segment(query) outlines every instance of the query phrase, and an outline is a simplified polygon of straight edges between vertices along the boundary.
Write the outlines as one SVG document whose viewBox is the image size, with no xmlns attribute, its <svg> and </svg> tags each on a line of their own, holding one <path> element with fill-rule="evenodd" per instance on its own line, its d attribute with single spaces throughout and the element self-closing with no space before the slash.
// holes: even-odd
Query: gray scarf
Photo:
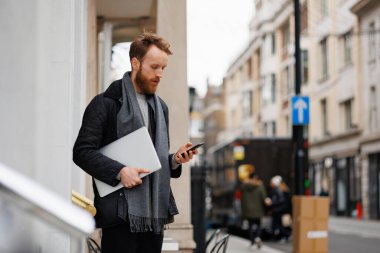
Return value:
<svg viewBox="0 0 380 253">
<path fill-rule="evenodd" d="M 155 137 L 155 148 L 162 166 L 161 169 L 143 178 L 143 183 L 136 187 L 130 189 L 124 188 L 124 192 L 128 206 L 128 216 L 130 227 L 132 232 L 143 232 L 152 231 L 159 234 L 163 231 L 164 225 L 170 222 L 168 217 L 170 190 L 170 177 L 169 152 L 167 128 L 161 104 L 157 95 L 151 97 L 150 105 L 154 102 L 155 122 L 156 126 Z M 117 115 L 117 137 L 120 138 L 144 126 L 142 115 L 139 106 L 133 84 L 129 76 L 130 72 L 124 74 L 122 81 L 122 103 L 121 108 Z"/>
</svg>

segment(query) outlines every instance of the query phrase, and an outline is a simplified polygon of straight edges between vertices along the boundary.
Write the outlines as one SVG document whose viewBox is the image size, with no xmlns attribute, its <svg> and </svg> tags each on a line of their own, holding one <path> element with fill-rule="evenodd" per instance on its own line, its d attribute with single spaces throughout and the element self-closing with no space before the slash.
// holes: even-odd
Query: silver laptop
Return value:
<svg viewBox="0 0 380 253">
<path fill-rule="evenodd" d="M 124 165 L 130 167 L 136 167 L 148 169 L 152 172 L 139 175 L 143 177 L 161 168 L 161 164 L 158 157 L 146 126 L 139 129 L 107 145 L 100 149 L 99 152 L 108 157 L 119 162 Z M 94 179 L 99 193 L 100 197 L 103 197 L 123 187 L 121 183 L 114 187 L 107 184 L 97 179 Z"/>
</svg>

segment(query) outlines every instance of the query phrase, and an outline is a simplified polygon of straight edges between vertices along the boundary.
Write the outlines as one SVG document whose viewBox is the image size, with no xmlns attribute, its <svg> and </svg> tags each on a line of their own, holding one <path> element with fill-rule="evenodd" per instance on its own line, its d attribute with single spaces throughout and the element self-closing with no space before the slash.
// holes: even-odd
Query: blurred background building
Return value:
<svg viewBox="0 0 380 253">
<path fill-rule="evenodd" d="M 301 4 L 301 25 L 302 95 L 310 96 L 310 125 L 304 129 L 305 146 L 310 158 L 306 176 L 307 180 L 306 184 L 307 192 L 314 195 L 329 194 L 331 215 L 373 219 L 380 219 L 380 161 L 379 94 L 380 76 L 379 71 L 380 25 L 379 10 L 380 2 L 375 0 L 303 0 Z M 284 138 L 292 136 L 292 121 L 290 109 L 290 99 L 294 95 L 294 12 L 293 1 L 287 0 L 267 1 L 255 0 L 255 13 L 250 24 L 250 43 L 232 63 L 226 73 L 221 87 L 225 96 L 219 107 L 225 118 L 218 126 L 225 126 L 208 135 L 209 111 L 205 109 L 205 130 L 206 140 L 212 137 L 216 142 L 216 146 L 229 139 L 250 137 L 257 138 L 263 137 Z M 210 95 L 205 95 L 205 106 L 214 100 Z M 213 88 L 206 94 L 212 94 Z"/>
</svg>

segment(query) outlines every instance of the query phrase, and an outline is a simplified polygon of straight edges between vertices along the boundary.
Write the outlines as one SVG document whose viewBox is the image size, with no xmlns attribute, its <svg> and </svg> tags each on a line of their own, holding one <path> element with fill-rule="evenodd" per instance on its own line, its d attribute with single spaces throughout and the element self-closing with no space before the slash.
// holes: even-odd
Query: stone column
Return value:
<svg viewBox="0 0 380 253">
<path fill-rule="evenodd" d="M 105 22 L 103 25 L 102 31 L 100 33 L 98 38 L 99 54 L 99 70 L 98 77 L 101 89 L 101 91 L 105 91 L 108 86 L 110 83 L 110 76 L 111 68 L 110 70 L 112 47 L 112 34 L 113 24 L 109 22 Z"/>
<path fill-rule="evenodd" d="M 157 33 L 167 39 L 170 43 L 173 54 L 169 59 L 169 64 L 159 88 L 159 94 L 165 100 L 169 107 L 171 148 L 171 152 L 176 152 L 178 147 L 189 140 L 188 130 L 189 122 L 189 104 L 187 80 L 187 65 L 186 20 L 186 0 L 157 0 Z M 175 196 L 180 214 L 175 217 L 175 223 L 170 225 L 169 229 L 165 233 L 165 237 L 170 237 L 179 242 L 180 252 L 192 252 L 195 247 L 195 243 L 193 240 L 193 228 L 191 224 L 191 218 L 190 173 L 188 165 L 184 165 L 181 178 L 172 180 L 171 184 L 173 192 Z"/>
</svg>

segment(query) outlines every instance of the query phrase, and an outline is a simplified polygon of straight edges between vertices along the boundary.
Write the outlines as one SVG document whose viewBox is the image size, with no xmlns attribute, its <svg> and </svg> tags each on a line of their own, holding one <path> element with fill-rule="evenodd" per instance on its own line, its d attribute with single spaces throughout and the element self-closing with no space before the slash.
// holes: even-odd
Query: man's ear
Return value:
<svg viewBox="0 0 380 253">
<path fill-rule="evenodd" d="M 140 61 L 135 57 L 133 57 L 131 61 L 132 70 L 138 70 L 140 66 Z"/>
</svg>

